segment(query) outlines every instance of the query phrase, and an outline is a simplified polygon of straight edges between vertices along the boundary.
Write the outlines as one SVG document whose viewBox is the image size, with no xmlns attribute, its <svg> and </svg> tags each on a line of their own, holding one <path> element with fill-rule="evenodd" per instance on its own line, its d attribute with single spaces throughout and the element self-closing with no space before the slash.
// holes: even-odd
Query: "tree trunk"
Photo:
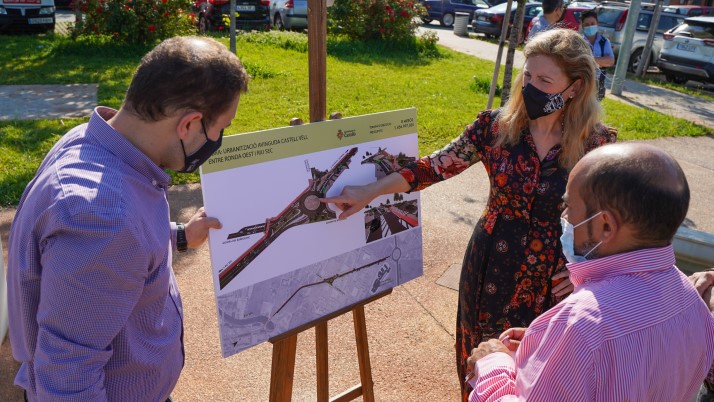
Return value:
<svg viewBox="0 0 714 402">
<path fill-rule="evenodd" d="M 642 53 L 641 58 L 635 73 L 639 77 L 643 77 L 648 68 L 652 50 L 652 46 L 656 33 L 663 7 L 663 0 L 658 0 L 655 6 L 655 10 L 652 17 L 645 46 Z"/>
<path fill-rule="evenodd" d="M 524 20 L 526 0 L 518 0 L 518 3 L 511 30 L 503 80 L 501 100 L 501 106 L 505 105 L 510 95 L 514 59 L 515 51 L 521 35 L 521 29 Z M 505 16 L 504 18 L 504 24 L 506 21 Z"/>
</svg>

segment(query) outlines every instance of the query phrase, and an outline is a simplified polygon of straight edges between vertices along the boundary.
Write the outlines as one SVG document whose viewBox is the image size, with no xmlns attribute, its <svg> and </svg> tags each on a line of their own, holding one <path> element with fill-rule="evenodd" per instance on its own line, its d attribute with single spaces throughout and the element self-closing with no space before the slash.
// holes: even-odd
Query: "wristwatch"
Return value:
<svg viewBox="0 0 714 402">
<path fill-rule="evenodd" d="M 177 249 L 179 252 L 183 252 L 187 251 L 188 245 L 185 230 L 185 225 L 181 223 L 177 223 Z"/>
</svg>

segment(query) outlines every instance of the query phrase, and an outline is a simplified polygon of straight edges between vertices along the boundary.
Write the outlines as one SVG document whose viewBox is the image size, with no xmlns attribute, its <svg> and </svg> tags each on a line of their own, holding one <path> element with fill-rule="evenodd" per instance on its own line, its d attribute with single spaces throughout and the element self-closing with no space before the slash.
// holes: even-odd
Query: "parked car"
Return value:
<svg viewBox="0 0 714 402">
<path fill-rule="evenodd" d="M 68 10 L 72 9 L 72 4 L 73 0 L 54 0 L 55 6 L 58 9 L 64 9 Z"/>
<path fill-rule="evenodd" d="M 474 12 L 478 10 L 490 8 L 490 4 L 483 0 L 419 0 L 427 10 L 428 15 L 421 18 L 424 23 L 429 23 L 435 20 L 440 21 L 442 26 L 449 27 L 453 26 L 455 19 L 455 12 L 469 13 L 469 22 L 474 18 Z"/>
<path fill-rule="evenodd" d="M 690 5 L 670 5 L 663 8 L 663 12 L 669 12 L 683 15 L 689 17 L 699 16 L 704 15 L 714 15 L 714 7 L 710 6 Z"/>
<path fill-rule="evenodd" d="M 229 23 L 227 22 L 230 14 L 230 0 L 196 0 L 194 3 L 194 11 L 197 16 L 197 22 L 199 31 L 203 33 L 212 30 L 221 30 L 228 29 Z M 269 29 L 271 24 L 270 13 L 270 0 L 236 0 L 236 27 L 243 29 Z"/>
<path fill-rule="evenodd" d="M 657 65 L 664 73 L 668 81 L 679 83 L 684 83 L 689 79 L 702 82 L 714 83 L 714 16 L 687 17 L 684 22 L 664 34 L 664 44 L 658 60 Z"/>
<path fill-rule="evenodd" d="M 271 0 L 270 7 L 270 11 L 273 27 L 280 29 L 284 29 L 307 28 L 307 0 Z"/>
<path fill-rule="evenodd" d="M 505 18 L 507 3 L 503 3 L 488 9 L 477 11 L 474 16 L 472 27 L 473 31 L 477 33 L 483 33 L 488 37 L 500 37 L 502 24 Z M 526 4 L 524 21 L 521 34 L 522 38 L 526 38 L 526 31 L 530 24 L 531 20 L 542 12 L 541 2 L 531 2 Z M 512 26 L 518 3 L 513 2 L 509 22 L 509 27 Z"/>
<path fill-rule="evenodd" d="M 581 20 L 580 16 L 583 12 L 591 10 L 596 7 L 596 3 L 592 3 L 592 5 L 589 4 L 585 5 L 568 5 L 564 13 L 561 23 L 573 30 L 578 31 L 580 30 Z"/>
<path fill-rule="evenodd" d="M 610 40 L 615 57 L 619 57 L 619 51 L 622 45 L 625 22 L 628 14 L 628 4 L 607 4 L 598 7 L 598 24 L 600 33 Z M 640 10 L 638 15 L 633 38 L 628 66 L 628 71 L 635 72 L 641 60 L 653 14 L 652 8 L 648 6 Z M 685 20 L 683 15 L 663 12 L 660 17 L 650 59 L 650 65 L 654 65 L 658 57 L 663 43 L 662 34 Z"/>
<path fill-rule="evenodd" d="M 53 0 L 36 0 L 31 3 L 26 0 L 0 0 L 0 31 L 22 32 L 33 31 L 47 32 L 54 31 L 55 25 L 55 8 Z"/>
</svg>

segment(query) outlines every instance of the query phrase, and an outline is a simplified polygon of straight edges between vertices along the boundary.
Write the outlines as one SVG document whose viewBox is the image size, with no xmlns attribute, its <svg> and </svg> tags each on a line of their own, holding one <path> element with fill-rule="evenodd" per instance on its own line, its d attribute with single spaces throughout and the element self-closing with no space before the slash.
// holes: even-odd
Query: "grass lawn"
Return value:
<svg viewBox="0 0 714 402">
<path fill-rule="evenodd" d="M 359 45 L 332 39 L 328 41 L 327 80 L 327 112 L 340 111 L 345 117 L 409 107 L 417 107 L 421 154 L 426 154 L 444 145 L 464 128 L 487 103 L 488 87 L 478 83 L 490 81 L 494 64 L 442 48 L 440 57 L 430 58 L 399 50 L 388 49 L 379 44 Z M 134 69 L 148 48 L 133 47 L 100 40 L 73 42 L 66 37 L 51 36 L 3 36 L 0 51 L 0 84 L 44 84 L 99 83 L 99 103 L 118 109 Z M 236 118 L 226 134 L 234 134 L 283 126 L 294 116 L 309 120 L 307 41 L 306 34 L 270 32 L 238 36 L 237 53 L 252 76 L 249 93 L 242 97 Z M 62 134 L 87 119 L 53 119 L 49 120 L 0 122 L 0 206 L 15 205 L 45 154 Z M 693 136 L 713 134 L 712 130 L 678 119 L 605 99 L 606 123 L 620 129 L 620 139 L 641 139 L 668 136 Z M 175 176 L 175 183 L 199 181 L 198 174 Z"/>
</svg>

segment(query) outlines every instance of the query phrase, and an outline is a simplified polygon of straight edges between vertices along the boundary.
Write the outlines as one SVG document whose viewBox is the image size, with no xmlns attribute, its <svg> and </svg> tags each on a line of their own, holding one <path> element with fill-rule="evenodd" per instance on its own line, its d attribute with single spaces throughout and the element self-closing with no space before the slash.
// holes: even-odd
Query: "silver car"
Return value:
<svg viewBox="0 0 714 402">
<path fill-rule="evenodd" d="M 622 44 L 625 22 L 628 17 L 628 5 L 602 5 L 597 8 L 598 12 L 598 22 L 599 30 L 602 35 L 610 40 L 615 57 L 617 58 Z M 635 72 L 642 58 L 642 54 L 647 38 L 649 29 L 653 15 L 653 10 L 649 7 L 641 9 L 637 16 L 637 21 L 632 43 L 628 67 L 628 71 Z M 658 57 L 664 41 L 662 35 L 666 31 L 681 23 L 684 19 L 684 15 L 662 12 L 653 43 L 649 66 L 653 66 Z"/>
<path fill-rule="evenodd" d="M 665 74 L 668 81 L 683 83 L 690 79 L 702 82 L 714 83 L 714 16 L 688 17 L 685 22 L 664 34 L 665 43 L 659 57 L 657 65 Z"/>
<path fill-rule="evenodd" d="M 271 0 L 270 5 L 270 13 L 273 26 L 278 29 L 286 29 L 307 28 L 307 0 Z"/>
</svg>

